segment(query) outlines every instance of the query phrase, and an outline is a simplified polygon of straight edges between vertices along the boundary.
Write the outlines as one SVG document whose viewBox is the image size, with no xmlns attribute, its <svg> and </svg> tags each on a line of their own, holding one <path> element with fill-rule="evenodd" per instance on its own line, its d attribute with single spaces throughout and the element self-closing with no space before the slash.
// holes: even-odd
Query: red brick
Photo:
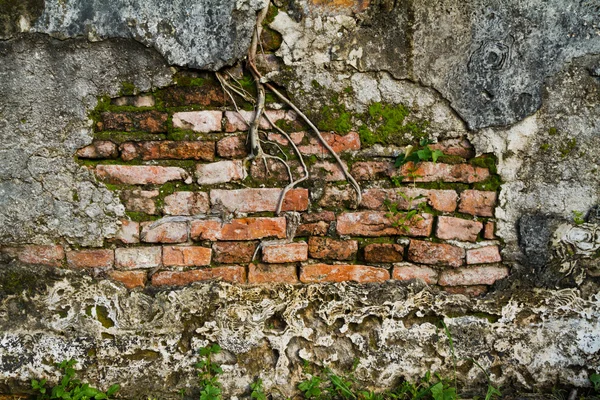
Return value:
<svg viewBox="0 0 600 400">
<path fill-rule="evenodd" d="M 508 276 L 508 268 L 495 266 L 477 266 L 479 267 L 460 268 L 452 270 L 444 270 L 440 275 L 439 281 L 438 283 L 443 286 L 481 285 L 491 285 L 496 281 L 504 278 Z"/>
<path fill-rule="evenodd" d="M 290 180 L 288 172 L 284 165 L 280 162 L 272 159 L 267 159 L 267 169 L 265 169 L 265 163 L 261 160 L 252 160 L 250 167 L 250 175 L 256 180 L 263 181 L 268 180 L 274 182 L 289 182 Z M 288 161 L 294 180 L 304 176 L 304 170 L 298 161 L 294 160 Z"/>
<path fill-rule="evenodd" d="M 459 267 L 464 264 L 465 250 L 461 248 L 447 244 L 443 244 L 416 240 L 411 240 L 408 251 L 408 259 L 413 262 L 424 264 L 441 265 L 445 265 L 453 267 Z"/>
<path fill-rule="evenodd" d="M 177 167 L 147 166 L 111 165 L 98 165 L 95 170 L 96 174 L 100 179 L 105 180 L 111 183 L 120 184 L 142 185 L 149 184 L 163 184 L 169 181 L 183 180 L 187 183 L 191 183 L 191 179 L 188 174 L 184 169 Z"/>
<path fill-rule="evenodd" d="M 214 82 L 206 81 L 201 86 L 171 86 L 163 90 L 162 97 L 165 107 L 177 107 L 190 105 L 213 106 L 219 107 L 225 105 L 227 100 L 226 95 L 220 85 Z"/>
<path fill-rule="evenodd" d="M 489 240 L 496 239 L 495 232 L 495 222 L 493 221 L 487 221 L 484 226 L 484 231 L 483 236 L 484 238 Z"/>
<path fill-rule="evenodd" d="M 408 263 L 403 263 L 403 264 L 394 266 L 392 278 L 398 280 L 407 280 L 418 279 L 423 281 L 428 284 L 432 285 L 437 283 L 438 277 L 438 272 L 430 267 L 413 265 Z"/>
<path fill-rule="evenodd" d="M 208 192 L 186 192 L 182 191 L 180 192 L 176 192 L 164 198 L 163 213 L 170 215 L 195 215 L 209 212 L 210 207 Z"/>
<path fill-rule="evenodd" d="M 384 269 L 376 267 L 360 265 L 339 265 L 317 264 L 308 265 L 302 266 L 300 276 L 300 281 L 304 283 L 334 282 L 353 281 L 361 283 L 376 282 L 383 282 L 389 279 L 390 275 L 388 271 Z"/>
<path fill-rule="evenodd" d="M 295 284 L 299 282 L 295 265 L 267 264 L 250 264 L 248 274 L 248 283 L 253 284 L 261 284 L 284 283 Z"/>
<path fill-rule="evenodd" d="M 176 128 L 192 130 L 192 131 L 205 133 L 210 132 L 219 132 L 223 129 L 221 128 L 222 120 L 222 111 L 191 111 L 189 112 L 178 112 L 173 114 L 173 127 Z"/>
<path fill-rule="evenodd" d="M 323 195 L 319 201 L 319 205 L 322 207 L 335 208 L 335 209 L 350 208 L 356 204 L 357 198 L 356 191 L 352 187 L 348 186 L 344 187 L 331 186 L 327 185 L 329 186 L 325 186 L 325 190 Z"/>
<path fill-rule="evenodd" d="M 211 249 L 209 248 L 198 246 L 163 246 L 163 265 L 168 266 L 201 266 L 210 265 L 211 261 Z"/>
<path fill-rule="evenodd" d="M 389 243 L 383 243 L 381 244 L 371 244 L 367 245 L 364 249 L 364 255 L 365 261 L 375 263 L 390 263 L 399 262 L 403 260 L 404 249 L 401 245 Z"/>
<path fill-rule="evenodd" d="M 69 251 L 66 253 L 67 265 L 72 268 L 112 268 L 114 264 L 114 251 L 106 249 L 95 249 L 93 250 Z"/>
<path fill-rule="evenodd" d="M 451 286 L 443 287 L 444 291 L 445 291 L 451 294 L 461 294 L 470 297 L 477 297 L 486 294 L 488 290 L 488 287 L 484 285 L 475 285 L 473 286 Z"/>
<path fill-rule="evenodd" d="M 79 158 L 94 159 L 99 159 L 114 158 L 118 157 L 119 153 L 117 147 L 117 145 L 110 141 L 94 141 L 93 143 L 78 150 L 76 154 Z"/>
<path fill-rule="evenodd" d="M 154 97 L 151 95 L 139 95 L 137 96 L 124 96 L 112 99 L 111 100 L 111 104 L 119 106 L 146 107 L 154 107 L 155 103 Z"/>
<path fill-rule="evenodd" d="M 351 151 L 360 150 L 360 139 L 358 133 L 352 132 L 342 136 L 337 134 L 326 132 L 322 132 L 321 135 L 333 150 L 337 153 L 341 153 Z M 292 141 L 297 145 L 300 152 L 305 155 L 329 155 L 329 151 L 322 145 L 319 139 L 304 132 L 296 132 L 289 134 Z M 289 145 L 288 140 L 282 135 L 278 133 L 269 133 L 267 139 L 285 146 Z M 305 137 L 308 137 L 308 144 L 304 145 L 300 145 Z"/>
<path fill-rule="evenodd" d="M 239 135 L 235 136 L 226 137 L 218 141 L 216 146 L 217 150 L 217 154 L 221 157 L 226 158 L 245 158 L 248 154 L 246 143 L 247 139 L 245 135 L 243 136 Z"/>
<path fill-rule="evenodd" d="M 467 264 L 484 264 L 501 262 L 502 260 L 498 246 L 494 245 L 473 249 L 467 250 L 466 258 Z"/>
<path fill-rule="evenodd" d="M 350 260 L 354 259 L 358 250 L 358 243 L 354 240 L 337 240 L 325 237 L 310 237 L 308 244 L 310 258 L 340 260 Z"/>
<path fill-rule="evenodd" d="M 162 254 L 161 247 L 136 247 L 132 248 L 119 248 L 115 249 L 115 268 L 125 270 L 144 268 L 154 268 L 162 266 Z"/>
<path fill-rule="evenodd" d="M 62 246 L 56 245 L 28 245 L 17 250 L 17 257 L 21 262 L 29 264 L 36 264 L 59 267 L 62 263 L 65 257 L 65 253 Z"/>
<path fill-rule="evenodd" d="M 138 222 L 127 220 L 120 220 L 121 224 L 114 238 L 116 240 L 121 242 L 125 244 L 130 244 L 139 243 L 139 233 L 140 227 Z"/>
<path fill-rule="evenodd" d="M 121 157 L 124 161 L 130 161 L 134 159 L 148 160 L 175 159 L 179 160 L 188 159 L 207 161 L 212 161 L 215 157 L 215 143 L 211 141 L 144 141 L 140 142 L 126 142 L 120 145 Z"/>
<path fill-rule="evenodd" d="M 113 280 L 120 282 L 129 289 L 132 289 L 136 287 L 144 287 L 146 283 L 147 279 L 147 271 L 109 271 L 108 276 Z"/>
<path fill-rule="evenodd" d="M 326 235 L 330 226 L 330 222 L 320 221 L 314 223 L 300 224 L 296 231 L 296 236 L 300 237 L 305 236 L 322 236 Z"/>
<path fill-rule="evenodd" d="M 156 210 L 155 199 L 160 195 L 158 190 L 149 191 L 139 190 L 125 190 L 121 192 L 121 198 L 127 211 L 140 212 L 152 215 L 156 214 Z"/>
<path fill-rule="evenodd" d="M 283 189 L 275 188 L 269 188 L 249 189 L 227 190 L 211 189 L 210 196 L 211 204 L 221 204 L 227 209 L 231 211 L 247 213 L 252 212 L 260 212 L 275 211 Z M 305 211 L 308 207 L 308 189 L 292 189 L 287 192 L 282 205 L 282 211 Z"/>
<path fill-rule="evenodd" d="M 364 162 L 357 162 L 352 165 L 351 173 L 354 178 L 358 180 L 374 180 L 386 178 L 398 175 L 398 171 L 393 162 L 375 161 L 368 161 Z"/>
<path fill-rule="evenodd" d="M 434 182 L 436 181 L 451 182 L 472 183 L 486 180 L 490 176 L 488 168 L 475 167 L 468 164 L 448 164 L 428 162 L 420 162 L 415 165 L 412 161 L 401 166 L 399 174 L 404 177 L 403 182 Z"/>
<path fill-rule="evenodd" d="M 389 213 L 373 211 L 367 211 L 365 212 L 345 213 L 338 216 L 337 223 L 337 230 L 338 234 L 343 235 L 376 237 L 381 236 L 399 235 L 416 236 L 430 236 L 433 224 L 433 217 L 429 214 L 423 214 L 415 216 L 406 223 L 406 229 L 400 226 L 394 226 L 395 221 L 395 217 L 388 217 Z"/>
<path fill-rule="evenodd" d="M 302 214 L 302 221 L 306 223 L 320 222 L 323 221 L 327 222 L 331 222 L 335 221 L 336 217 L 334 212 L 330 211 L 321 211 L 323 212 L 309 213 Z"/>
<path fill-rule="evenodd" d="M 286 219 L 283 217 L 260 217 L 256 218 L 246 218 L 234 219 L 226 224 L 216 220 L 192 221 L 191 234 L 193 240 L 212 240 L 210 241 L 222 240 L 241 241 L 259 239 L 270 237 L 274 237 L 282 239 L 286 237 Z"/>
<path fill-rule="evenodd" d="M 365 11 L 369 6 L 371 2 L 370 0 L 310 0 L 309 4 L 313 7 L 316 8 L 315 13 L 325 13 L 328 15 L 350 15 L 359 13 Z"/>
<path fill-rule="evenodd" d="M 253 257 L 259 242 L 237 242 L 215 242 L 212 246 L 214 254 L 214 261 L 220 263 L 226 264 L 245 263 L 253 262 Z"/>
<path fill-rule="evenodd" d="M 165 285 L 174 286 L 182 286 L 190 284 L 194 282 L 213 280 L 226 281 L 232 283 L 244 283 L 246 280 L 246 272 L 244 267 L 238 266 L 225 266 L 221 267 L 217 267 L 185 271 L 163 271 L 156 273 L 152 276 L 152 284 L 156 286 L 161 286 Z"/>
<path fill-rule="evenodd" d="M 308 257 L 308 245 L 304 242 L 296 242 L 292 243 L 276 243 L 263 245 L 262 250 L 262 260 L 266 263 L 286 263 L 302 261 L 306 261 Z"/>
<path fill-rule="evenodd" d="M 439 216 L 436 232 L 436 236 L 441 239 L 448 240 L 454 239 L 458 240 L 475 242 L 483 227 L 481 222 L 459 218 L 443 216 Z"/>
<path fill-rule="evenodd" d="M 397 205 L 398 209 L 407 210 L 411 202 L 399 194 L 402 193 L 408 198 L 413 198 L 411 208 L 417 208 L 418 204 L 427 201 L 434 209 L 445 212 L 452 212 L 456 211 L 458 195 L 455 190 L 430 190 L 417 188 L 404 187 L 393 189 L 380 189 L 376 188 L 370 189 L 366 189 L 363 194 L 361 206 L 368 209 L 381 210 L 387 209 L 386 200 Z"/>
<path fill-rule="evenodd" d="M 168 114 L 166 113 L 154 111 L 146 111 L 144 112 L 130 112 L 114 113 L 106 112 L 101 114 L 101 121 L 97 125 L 97 130 L 120 131 L 124 131 L 128 132 L 135 131 L 144 131 L 154 133 L 166 132 L 166 125 Z"/>
<path fill-rule="evenodd" d="M 497 196 L 496 192 L 489 191 L 465 190 L 460 195 L 459 211 L 473 215 L 491 217 L 493 216 L 496 203 Z"/>
<path fill-rule="evenodd" d="M 164 222 L 160 221 L 150 221 L 141 223 L 141 233 L 140 238 L 143 242 L 152 243 L 182 243 L 188 241 L 188 227 L 187 222 Z"/>
<path fill-rule="evenodd" d="M 325 180 L 326 182 L 341 181 L 346 180 L 345 176 L 342 169 L 339 164 L 335 162 L 325 161 L 317 161 L 316 163 L 309 167 L 310 173 L 310 178 L 314 180 Z"/>
<path fill-rule="evenodd" d="M 475 156 L 475 151 L 471 143 L 467 139 L 463 138 L 459 138 L 455 139 L 450 139 L 441 141 L 435 144 L 430 144 L 429 147 L 433 150 L 440 150 L 446 155 L 455 156 L 459 156 L 467 159 L 471 158 Z"/>
<path fill-rule="evenodd" d="M 275 132 L 269 132 L 267 135 L 267 139 L 270 141 L 275 142 L 283 146 L 288 146 L 289 142 L 285 136 L 279 133 Z M 302 131 L 300 132 L 294 132 L 287 134 L 292 140 L 294 144 L 299 145 L 303 142 L 304 138 L 307 137 L 307 133 Z"/>
<path fill-rule="evenodd" d="M 202 185 L 211 184 L 224 183 L 237 180 L 244 180 L 247 176 L 242 160 L 235 160 L 233 161 L 221 161 L 208 164 L 198 164 L 196 167 L 196 175 L 198 178 L 198 183 Z"/>
</svg>

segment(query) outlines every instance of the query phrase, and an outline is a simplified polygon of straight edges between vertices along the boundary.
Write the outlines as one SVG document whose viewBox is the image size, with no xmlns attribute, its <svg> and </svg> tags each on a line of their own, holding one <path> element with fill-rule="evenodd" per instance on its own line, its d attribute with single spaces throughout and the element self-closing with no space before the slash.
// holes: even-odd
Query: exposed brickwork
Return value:
<svg viewBox="0 0 600 400">
<path fill-rule="evenodd" d="M 475 156 L 475 151 L 472 145 L 468 140 L 463 138 L 457 139 L 452 139 L 441 141 L 437 143 L 429 145 L 430 149 L 435 150 L 440 150 L 446 155 L 455 156 L 459 156 L 467 159 L 471 158 Z"/>
<path fill-rule="evenodd" d="M 343 171 L 339 164 L 334 162 L 326 161 L 318 161 L 309 168 L 310 174 L 312 177 L 312 179 L 321 180 L 328 182 L 341 181 L 345 180 L 345 176 Z"/>
<path fill-rule="evenodd" d="M 247 174 L 242 161 L 238 160 L 233 161 L 221 161 L 208 164 L 198 164 L 196 170 L 197 182 L 202 185 L 222 183 L 233 181 L 242 180 L 246 178 Z"/>
<path fill-rule="evenodd" d="M 275 211 L 283 189 L 273 188 L 265 188 L 263 189 L 253 189 L 223 190 L 215 189 L 210 192 L 211 204 L 221 204 L 227 209 L 233 212 L 245 212 L 243 213 L 258 212 Z M 308 189 L 292 189 L 287 192 L 282 205 L 282 211 L 305 211 L 308 207 Z"/>
<path fill-rule="evenodd" d="M 439 284 L 443 286 L 479 285 L 490 285 L 499 280 L 508 276 L 508 268 L 504 267 L 490 266 L 479 266 L 477 267 L 461 268 L 453 270 L 445 270 L 440 273 Z"/>
<path fill-rule="evenodd" d="M 182 191 L 180 192 L 176 192 L 164 198 L 163 213 L 170 215 L 195 215 L 208 212 L 210 208 L 209 197 L 208 193 L 204 192 L 186 192 Z"/>
<path fill-rule="evenodd" d="M 209 248 L 198 246 L 163 246 L 163 265 L 168 266 L 203 266 L 210 265 L 211 261 L 211 249 Z"/>
<path fill-rule="evenodd" d="M 389 279 L 390 275 L 387 270 L 377 267 L 361 265 L 340 265 L 315 264 L 311 265 L 306 265 L 301 267 L 300 280 L 305 283 L 333 282 L 352 281 L 361 283 L 378 282 L 382 282 Z"/>
<path fill-rule="evenodd" d="M 143 190 L 126 190 L 121 192 L 121 198 L 127 210 L 135 212 L 142 212 L 151 215 L 156 214 L 157 210 L 156 208 L 155 199 L 160 195 L 158 190 L 147 191 Z"/>
<path fill-rule="evenodd" d="M 147 281 L 147 271 L 110 271 L 108 274 L 111 279 L 119 282 L 129 289 L 132 289 L 138 287 L 144 287 Z"/>
<path fill-rule="evenodd" d="M 232 136 L 226 137 L 218 141 L 216 147 L 218 155 L 223 158 L 245 158 L 248 154 L 246 143 L 247 139 L 245 135 L 238 135 L 236 136 Z"/>
<path fill-rule="evenodd" d="M 402 226 L 395 226 L 398 220 L 392 216 L 388 217 L 389 213 L 384 212 L 371 211 L 367 212 L 345 213 L 338 216 L 337 221 L 337 231 L 340 235 L 363 236 L 373 237 L 394 235 L 421 236 L 430 236 L 433 224 L 433 217 L 429 214 L 422 214 L 413 217 Z"/>
<path fill-rule="evenodd" d="M 258 242 L 253 241 L 251 242 L 215 242 L 212 246 L 214 253 L 213 261 L 220 263 L 227 264 L 247 263 L 251 262 L 258 246 Z"/>
<path fill-rule="evenodd" d="M 176 107 L 192 105 L 213 106 L 219 107 L 225 104 L 227 97 L 220 85 L 217 83 L 207 81 L 201 86 L 185 86 L 181 87 L 173 86 L 165 89 L 162 94 L 162 97 L 165 107 Z"/>
<path fill-rule="evenodd" d="M 155 98 L 151 95 L 140 95 L 138 96 L 124 96 L 112 99 L 111 100 L 111 104 L 118 106 L 146 107 L 153 107 L 155 104 Z"/>
<path fill-rule="evenodd" d="M 453 190 L 431 190 L 406 187 L 394 189 L 366 189 L 364 192 L 361 206 L 368 209 L 379 210 L 387 209 L 386 205 L 386 201 L 396 204 L 398 209 L 407 210 L 410 208 L 417 208 L 419 203 L 426 202 L 438 211 L 447 212 L 454 212 L 457 206 L 458 194 Z"/>
<path fill-rule="evenodd" d="M 263 245 L 262 250 L 262 260 L 266 263 L 286 263 L 304 261 L 308 260 L 308 246 L 306 242 L 296 242 L 294 243 L 278 243 Z"/>
<path fill-rule="evenodd" d="M 408 259 L 413 262 L 425 264 L 440 265 L 444 265 L 452 267 L 459 267 L 464 264 L 465 250 L 461 248 L 447 244 L 416 240 L 411 240 L 409 245 L 408 254 Z"/>
<path fill-rule="evenodd" d="M 399 262 L 403 260 L 404 250 L 403 246 L 396 244 L 386 243 L 381 244 L 371 244 L 367 245 L 364 249 L 364 257 L 365 261 L 375 263 L 390 263 Z"/>
<path fill-rule="evenodd" d="M 115 249 L 115 268 L 124 270 L 128 270 L 142 268 L 155 268 L 162 265 L 162 251 L 161 247 L 136 247 L 134 248 L 119 248 Z"/>
<path fill-rule="evenodd" d="M 152 285 L 159 286 L 182 286 L 201 281 L 216 280 L 220 280 L 233 283 L 244 283 L 246 280 L 246 275 L 245 268 L 240 266 L 228 266 L 224 267 L 216 267 L 185 271 L 162 271 L 154 274 L 151 279 Z"/>
<path fill-rule="evenodd" d="M 489 246 L 473 249 L 467 250 L 466 257 L 467 264 L 477 264 L 496 263 L 502 261 L 498 246 Z"/>
<path fill-rule="evenodd" d="M 144 112 L 130 112 L 114 113 L 106 112 L 101 114 L 101 122 L 98 122 L 96 128 L 99 130 L 132 132 L 133 131 L 142 131 L 154 133 L 166 132 L 166 123 L 169 115 L 166 113 L 154 111 L 146 111 Z"/>
<path fill-rule="evenodd" d="M 311 258 L 320 259 L 343 260 L 351 260 L 355 258 L 358 250 L 358 243 L 354 240 L 337 240 L 326 237 L 311 237 L 308 243 L 309 251 Z"/>
<path fill-rule="evenodd" d="M 178 160 L 189 159 L 207 161 L 212 161 L 215 157 L 215 143 L 210 141 L 147 141 L 143 142 L 127 142 L 120 145 L 121 158 L 125 161 L 130 161 L 135 159 L 148 160 L 173 159 Z"/>
<path fill-rule="evenodd" d="M 260 239 L 270 237 L 282 239 L 286 237 L 286 222 L 285 218 L 279 217 L 275 218 L 267 217 L 260 217 L 258 218 L 247 218 L 235 219 L 228 223 L 222 223 L 221 221 L 213 220 L 193 221 L 191 227 L 191 236 L 193 240 L 209 240 L 213 241 L 220 240 L 228 240 L 235 241 Z"/>
<path fill-rule="evenodd" d="M 72 268 L 112 268 L 114 264 L 114 251 L 107 249 L 97 249 L 93 250 L 69 251 L 66 253 L 67 265 Z"/>
<path fill-rule="evenodd" d="M 323 221 L 319 221 L 314 223 L 300 224 L 296 231 L 296 236 L 323 236 L 327 234 L 330 228 L 331 224 L 328 222 Z"/>
<path fill-rule="evenodd" d="M 78 150 L 76 154 L 79 158 L 94 159 L 110 159 L 117 158 L 119 155 L 118 149 L 116 144 L 110 141 L 95 141 L 89 145 Z"/>
<path fill-rule="evenodd" d="M 127 220 L 121 220 L 120 222 L 121 224 L 117 233 L 113 239 L 125 244 L 130 244 L 139 243 L 139 238 L 140 226 L 138 222 Z"/>
<path fill-rule="evenodd" d="M 496 239 L 495 232 L 495 222 L 493 221 L 487 221 L 484 226 L 484 231 L 483 235 L 484 239 L 486 239 L 491 240 Z"/>
<path fill-rule="evenodd" d="M 438 280 L 438 272 L 431 267 L 414 265 L 408 263 L 404 263 L 393 267 L 392 278 L 398 280 L 407 280 L 418 279 L 423 281 L 428 284 L 436 284 Z"/>
<path fill-rule="evenodd" d="M 16 253 L 17 258 L 23 263 L 44 265 L 57 267 L 61 266 L 65 257 L 65 253 L 62 246 L 48 245 L 31 245 L 29 246 L 25 246 L 17 250 Z"/>
<path fill-rule="evenodd" d="M 483 227 L 481 222 L 452 217 L 440 216 L 438 218 L 438 222 L 436 232 L 436 236 L 441 239 L 450 240 L 458 240 L 475 242 Z"/>
<path fill-rule="evenodd" d="M 141 231 L 140 238 L 143 242 L 152 243 L 182 243 L 188 241 L 188 226 L 187 222 L 175 222 L 150 221 L 141 223 Z"/>
<path fill-rule="evenodd" d="M 152 184 L 163 184 L 167 182 L 181 180 L 191 183 L 188 173 L 184 169 L 177 167 L 149 166 L 112 165 L 111 165 L 98 165 L 95 170 L 97 176 L 102 179 L 110 183 L 121 184 L 139 185 Z"/>
<path fill-rule="evenodd" d="M 494 215 L 494 208 L 496 204 L 497 195 L 496 192 L 472 190 L 464 190 L 460 196 L 459 211 L 465 213 L 473 215 L 491 217 Z"/>
<path fill-rule="evenodd" d="M 248 270 L 248 283 L 253 284 L 261 284 L 284 283 L 295 284 L 299 282 L 295 265 L 267 264 L 250 264 Z"/>
<path fill-rule="evenodd" d="M 176 128 L 186 129 L 198 132 L 208 133 L 209 132 L 217 132 L 222 130 L 221 124 L 222 124 L 222 111 L 193 111 L 191 112 L 178 112 L 173 114 L 173 126 Z"/>
</svg>

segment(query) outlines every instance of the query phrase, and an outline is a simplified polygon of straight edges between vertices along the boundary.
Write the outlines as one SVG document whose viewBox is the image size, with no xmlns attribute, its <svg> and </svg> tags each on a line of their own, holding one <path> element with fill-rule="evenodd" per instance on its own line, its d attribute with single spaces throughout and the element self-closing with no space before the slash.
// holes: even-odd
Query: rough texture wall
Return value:
<svg viewBox="0 0 600 400">
<path fill-rule="evenodd" d="M 258 68 L 312 118 L 363 188 L 361 204 L 336 165 L 296 114 L 272 97 L 267 98 L 268 115 L 296 141 L 309 167 L 310 179 L 287 195 L 282 216 L 274 215 L 278 194 L 287 181 L 281 163 L 246 162 L 245 130 L 253 106 L 234 94 L 240 114 L 209 71 L 219 69 L 252 94 L 255 85 L 237 62 L 245 56 L 257 13 L 265 2 L 128 2 L 0 2 L 0 174 L 0 393 L 26 392 L 31 377 L 57 378 L 52 363 L 71 357 L 80 361 L 81 375 L 104 388 L 119 380 L 126 398 L 175 398 L 180 388 L 193 397 L 195 349 L 213 341 L 222 345 L 226 396 L 245 396 L 256 376 L 291 395 L 307 364 L 347 372 L 357 360 L 357 377 L 367 386 L 383 390 L 403 379 L 415 380 L 429 370 L 449 374 L 453 365 L 441 319 L 450 327 L 459 359 L 459 380 L 464 394 L 480 392 L 485 377 L 469 358 L 479 362 L 507 392 L 547 390 L 554 386 L 587 386 L 589 373 L 598 370 L 598 277 L 600 273 L 600 181 L 599 164 L 600 44 L 597 2 L 366 1 L 275 1 L 265 22 Z M 398 155 L 427 136 L 445 155 L 435 162 L 394 166 Z M 278 132 L 262 121 L 266 151 L 289 158 L 295 178 L 303 176 L 298 160 Z M 417 220 L 402 220 L 404 214 L 422 200 Z"/>
</svg>

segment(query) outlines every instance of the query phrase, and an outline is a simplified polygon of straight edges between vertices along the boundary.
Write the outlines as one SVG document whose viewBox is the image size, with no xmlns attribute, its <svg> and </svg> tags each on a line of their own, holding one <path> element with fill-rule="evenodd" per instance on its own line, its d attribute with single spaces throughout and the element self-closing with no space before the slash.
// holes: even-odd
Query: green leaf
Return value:
<svg viewBox="0 0 600 400">
<path fill-rule="evenodd" d="M 396 168 L 398 168 L 405 163 L 405 156 L 404 154 L 400 154 L 396 159 L 394 164 Z"/>
<path fill-rule="evenodd" d="M 431 159 L 432 155 L 432 154 L 431 150 L 427 147 L 423 149 L 417 151 L 417 156 L 418 154 L 419 161 L 427 161 Z"/>
<path fill-rule="evenodd" d="M 600 391 L 600 374 L 594 373 L 591 375 L 590 376 L 589 380 L 593 383 L 595 392 L 596 391 Z"/>
<path fill-rule="evenodd" d="M 112 384 L 108 389 L 106 393 L 106 395 L 110 397 L 120 390 L 120 385 L 118 384 Z"/>
<path fill-rule="evenodd" d="M 440 150 L 436 150 L 432 152 L 432 160 L 435 164 L 437 162 L 438 158 L 444 155 L 444 153 Z"/>
<path fill-rule="evenodd" d="M 502 396 L 502 393 L 496 388 L 490 384 L 488 384 L 488 389 L 486 395 L 485 400 L 491 400 L 495 398 L 495 396 Z"/>
</svg>

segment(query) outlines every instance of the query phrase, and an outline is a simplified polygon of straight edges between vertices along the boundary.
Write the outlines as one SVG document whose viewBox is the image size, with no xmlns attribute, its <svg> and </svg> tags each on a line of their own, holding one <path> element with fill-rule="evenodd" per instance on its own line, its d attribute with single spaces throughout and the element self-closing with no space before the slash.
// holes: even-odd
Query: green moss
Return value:
<svg viewBox="0 0 600 400">
<path fill-rule="evenodd" d="M 78 202 L 80 200 L 78 192 L 74 190 L 72 196 L 72 198 L 74 202 Z"/>
<path fill-rule="evenodd" d="M 114 322 L 110 319 L 107 308 L 103 306 L 96 306 L 96 316 L 99 322 L 106 328 L 110 328 L 114 326 Z"/>
<path fill-rule="evenodd" d="M 539 148 L 540 148 L 540 150 L 544 151 L 548 151 L 552 146 L 548 143 L 542 143 Z"/>
<path fill-rule="evenodd" d="M 488 154 L 484 154 L 484 155 L 474 158 L 469 161 L 470 164 L 477 167 L 486 168 L 490 171 L 491 174 L 497 174 L 497 159 L 494 155 Z"/>
<path fill-rule="evenodd" d="M 185 73 L 179 73 L 175 75 L 174 80 L 178 86 L 201 86 L 205 84 L 206 80 L 205 78 L 199 77 L 195 77 Z"/>
<path fill-rule="evenodd" d="M 561 155 L 561 158 L 565 158 L 569 156 L 575 149 L 577 145 L 577 140 L 574 138 L 570 138 L 572 139 L 569 139 L 565 142 L 561 143 L 559 147 L 559 151 Z"/>
<path fill-rule="evenodd" d="M 279 12 L 279 10 L 275 5 L 271 4 L 270 5 L 267 14 L 264 19 L 263 21 L 263 25 L 268 25 L 272 23 Z"/>
<path fill-rule="evenodd" d="M 322 107 L 319 115 L 317 125 L 319 129 L 326 131 L 333 131 L 337 133 L 346 134 L 352 129 L 352 116 L 346 109 L 345 104 L 335 104 L 331 105 L 327 105 Z M 337 99 L 335 99 L 333 103 L 337 103 Z"/>
<path fill-rule="evenodd" d="M 550 127 L 548 130 L 548 134 L 552 136 L 558 135 L 557 134 L 558 132 L 556 127 Z"/>
<path fill-rule="evenodd" d="M 491 191 L 495 191 L 499 190 L 502 183 L 502 182 L 501 178 L 497 175 L 491 175 L 489 178 L 481 182 L 477 182 L 473 184 L 473 189 L 480 190 Z"/>
<path fill-rule="evenodd" d="M 152 350 L 144 349 L 138 349 L 140 350 L 136 350 L 133 354 L 125 355 L 124 358 L 135 361 L 143 360 L 147 361 L 154 360 L 160 358 L 160 353 L 157 352 Z"/>
<path fill-rule="evenodd" d="M 133 221 L 137 222 L 152 221 L 159 219 L 161 217 L 154 215 L 150 215 L 145 213 L 139 212 L 130 211 L 126 211 L 126 215 Z"/>
<path fill-rule="evenodd" d="M 408 137 L 413 140 L 419 140 L 427 136 L 426 129 L 428 125 L 428 121 L 414 121 L 406 122 L 406 118 L 410 115 L 410 109 L 403 104 L 393 105 L 383 104 L 378 102 L 370 105 L 367 112 L 364 116 L 364 121 L 367 123 L 359 128 L 359 133 L 362 145 L 371 146 L 377 143 L 385 145 L 389 144 L 406 145 Z"/>
<path fill-rule="evenodd" d="M 125 81 L 121 83 L 121 88 L 119 92 L 120 95 L 133 95 L 135 94 L 137 90 L 135 86 L 132 82 Z"/>
<path fill-rule="evenodd" d="M 163 140 L 167 139 L 167 134 L 158 134 L 142 132 L 125 132 L 105 131 L 102 131 L 95 133 L 94 138 L 100 140 L 109 140 L 117 144 L 129 141 L 144 141 Z"/>
</svg>

